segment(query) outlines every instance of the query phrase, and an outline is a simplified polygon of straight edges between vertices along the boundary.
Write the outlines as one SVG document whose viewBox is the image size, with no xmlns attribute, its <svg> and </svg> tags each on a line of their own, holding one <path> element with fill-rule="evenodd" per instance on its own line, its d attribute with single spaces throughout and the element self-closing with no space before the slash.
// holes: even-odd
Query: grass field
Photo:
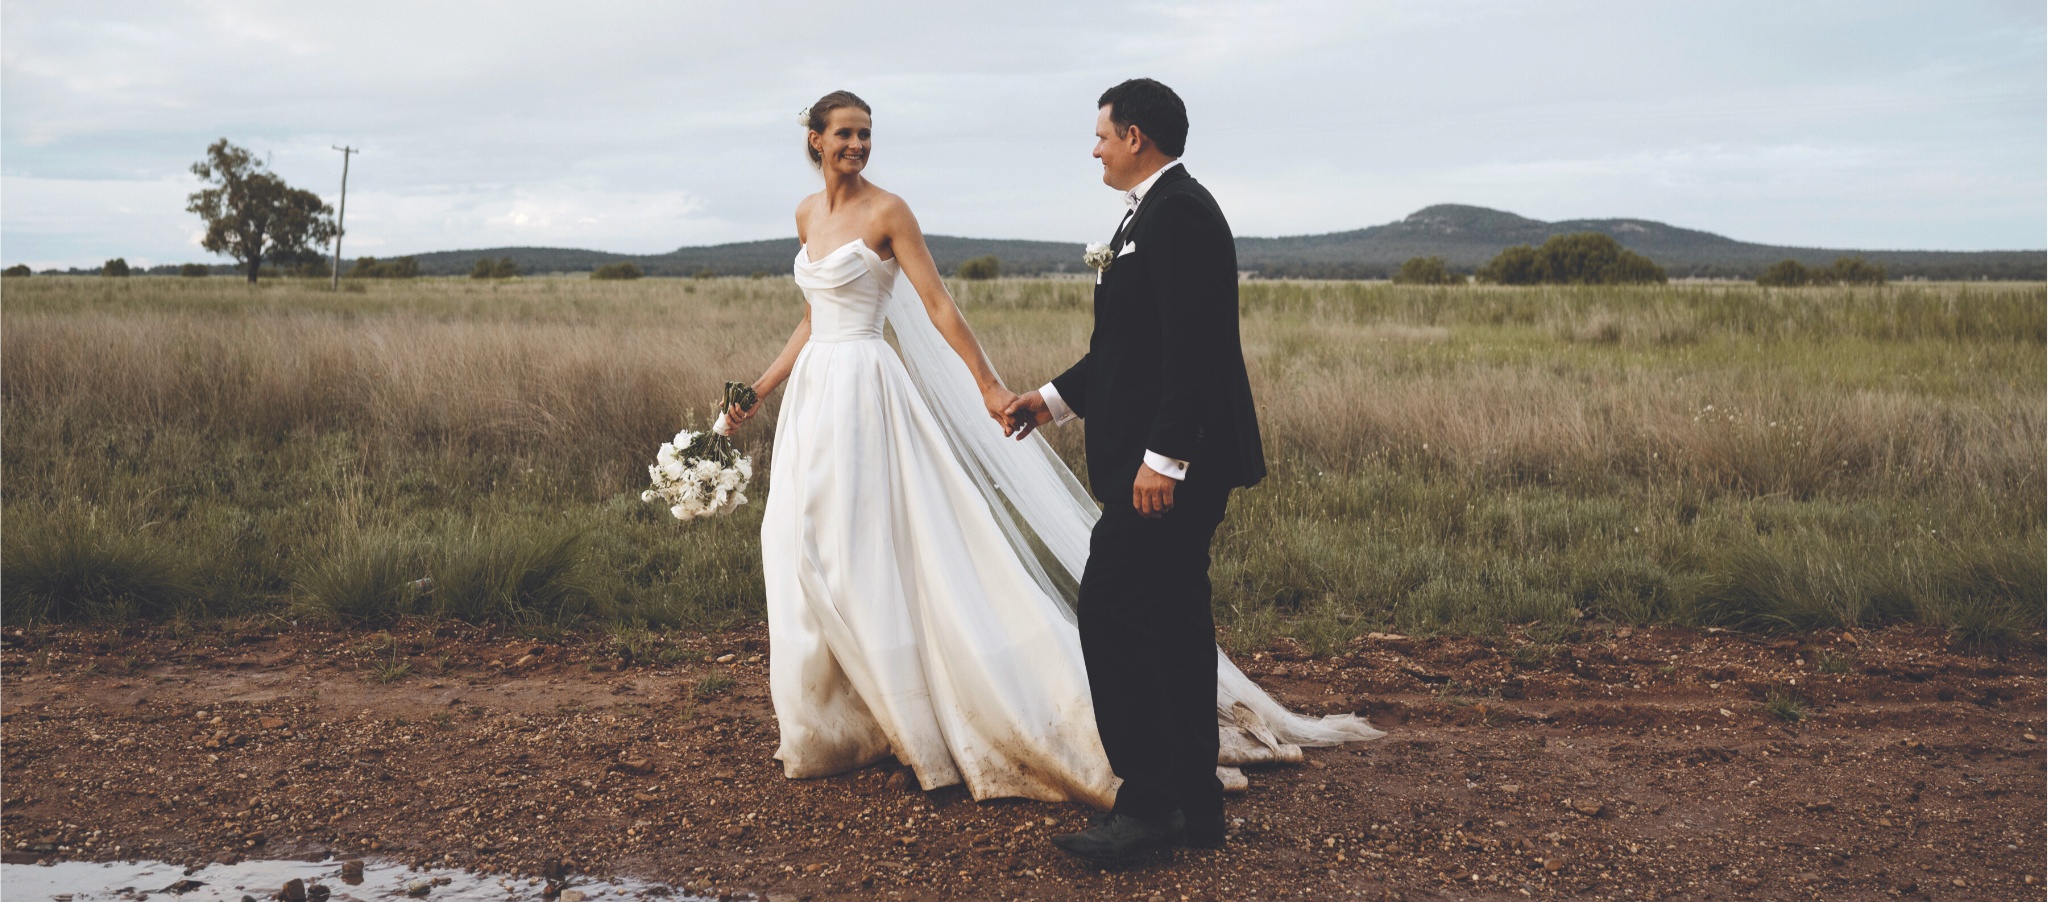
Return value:
<svg viewBox="0 0 2048 902">
<path fill-rule="evenodd" d="M 1882 288 L 1764 289 L 1743 285 L 1539 288 L 1426 288 L 1367 283 L 1254 282 L 1244 285 L 1244 336 L 1274 475 L 1236 499 L 1216 548 L 1215 608 L 1237 646 L 1290 635 L 1323 650 L 1368 630 L 1483 633 L 1538 621 L 1561 633 L 1583 618 L 1793 630 L 1900 620 L 1944 626 L 1969 643 L 1994 643 L 2037 632 L 2043 621 L 2047 292 L 2041 284 L 1898 284 Z M 333 294 L 322 283 L 136 278 L 9 279 L 0 309 L 0 382 L 4 403 L 0 584 L 7 623 L 89 618 L 335 617 L 376 623 L 404 613 L 514 622 L 534 628 L 716 626 L 761 615 L 757 502 L 720 521 L 680 524 L 637 497 L 653 447 L 683 424 L 702 425 L 724 379 L 757 376 L 800 315 L 800 296 L 787 279 L 381 281 Z M 1014 388 L 1034 387 L 1080 354 L 1089 330 L 1086 282 L 1002 280 L 955 285 L 970 319 Z M 772 414 L 742 436 L 764 475 Z M 1079 429 L 1049 435 L 1079 469 Z"/>
</svg>

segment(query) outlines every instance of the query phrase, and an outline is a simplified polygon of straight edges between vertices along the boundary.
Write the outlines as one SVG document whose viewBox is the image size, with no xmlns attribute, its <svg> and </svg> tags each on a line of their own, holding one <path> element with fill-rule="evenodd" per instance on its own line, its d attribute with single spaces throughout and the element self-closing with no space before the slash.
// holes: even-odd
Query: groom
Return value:
<svg viewBox="0 0 2048 902">
<path fill-rule="evenodd" d="M 1079 591 L 1079 628 L 1101 741 L 1121 784 L 1113 810 L 1085 832 L 1054 837 L 1059 848 L 1088 859 L 1113 863 L 1179 842 L 1214 847 L 1224 842 L 1223 790 L 1215 774 L 1218 752 L 1216 708 L 1217 658 L 1208 574 L 1209 547 L 1233 487 L 1254 485 L 1266 472 L 1238 331 L 1237 273 L 1233 236 L 1214 198 L 1179 164 L 1189 126 L 1184 103 L 1169 87 L 1143 77 L 1111 87 L 1099 99 L 1095 150 L 1106 184 L 1123 192 L 1128 208 L 1109 246 L 1114 254 L 1098 271 L 1094 298 L 1095 324 L 1086 356 L 1049 384 L 1012 402 L 1009 411 L 1019 438 L 1045 423 L 1087 417 L 1086 451 L 1092 491 L 1104 505 Z"/>
</svg>

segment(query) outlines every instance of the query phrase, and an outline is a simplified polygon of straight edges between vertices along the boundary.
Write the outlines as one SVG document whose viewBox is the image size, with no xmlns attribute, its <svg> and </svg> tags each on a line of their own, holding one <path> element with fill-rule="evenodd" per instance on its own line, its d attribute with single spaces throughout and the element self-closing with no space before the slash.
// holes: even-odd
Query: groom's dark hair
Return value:
<svg viewBox="0 0 2048 902">
<path fill-rule="evenodd" d="M 1179 96 L 1169 87 L 1153 79 L 1135 77 L 1106 90 L 1098 101 L 1098 107 L 1110 107 L 1110 117 L 1119 137 L 1124 137 L 1131 126 L 1137 126 L 1166 156 L 1179 157 L 1183 155 L 1189 125 L 1185 105 Z"/>
</svg>

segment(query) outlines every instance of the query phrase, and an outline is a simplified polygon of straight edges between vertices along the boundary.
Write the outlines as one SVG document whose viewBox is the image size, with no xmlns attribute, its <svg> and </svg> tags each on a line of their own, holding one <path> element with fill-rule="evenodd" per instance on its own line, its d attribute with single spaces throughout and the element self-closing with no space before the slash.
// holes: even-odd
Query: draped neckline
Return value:
<svg viewBox="0 0 2048 902">
<path fill-rule="evenodd" d="M 856 238 L 827 253 L 823 258 L 814 261 L 809 258 L 807 243 L 800 245 L 795 264 L 797 279 L 799 286 L 815 290 L 826 290 L 844 285 L 859 277 L 865 271 L 871 271 L 885 281 L 893 281 L 896 263 L 894 259 L 884 260 L 860 238 Z M 851 255 L 844 254 L 849 248 L 858 252 Z"/>
</svg>

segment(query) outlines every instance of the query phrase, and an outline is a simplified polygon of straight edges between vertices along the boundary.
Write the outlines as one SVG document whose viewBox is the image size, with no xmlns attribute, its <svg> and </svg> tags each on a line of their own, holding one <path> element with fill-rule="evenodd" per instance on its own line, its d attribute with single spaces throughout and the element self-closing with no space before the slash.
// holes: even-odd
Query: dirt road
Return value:
<svg viewBox="0 0 2048 902">
<path fill-rule="evenodd" d="M 0 845 L 6 860 L 155 858 L 176 861 L 379 854 L 408 861 L 581 880 L 630 873 L 708 894 L 752 892 L 793 899 L 1520 899 L 2042 898 L 2044 874 L 2043 660 L 2038 646 L 2002 656 L 1956 653 L 1940 634 L 1906 630 L 1779 639 L 1668 630 L 1588 629 L 1570 641 L 1375 638 L 1321 659 L 1282 646 L 1241 659 L 1247 671 L 1288 703 L 1314 712 L 1365 711 L 1391 735 L 1368 745 L 1309 751 L 1306 765 L 1251 772 L 1251 790 L 1232 799 L 1230 844 L 1109 871 L 1076 864 L 1048 846 L 1048 835 L 1081 827 L 1089 812 L 1073 805 L 971 800 L 958 788 L 925 793 L 888 766 L 811 782 L 785 780 L 772 758 L 777 736 L 766 694 L 765 634 L 758 629 L 626 644 L 605 636 L 529 640 L 500 631 L 427 624 L 387 633 L 249 627 L 181 637 L 139 630 L 8 631 L 0 658 Z"/>
</svg>

